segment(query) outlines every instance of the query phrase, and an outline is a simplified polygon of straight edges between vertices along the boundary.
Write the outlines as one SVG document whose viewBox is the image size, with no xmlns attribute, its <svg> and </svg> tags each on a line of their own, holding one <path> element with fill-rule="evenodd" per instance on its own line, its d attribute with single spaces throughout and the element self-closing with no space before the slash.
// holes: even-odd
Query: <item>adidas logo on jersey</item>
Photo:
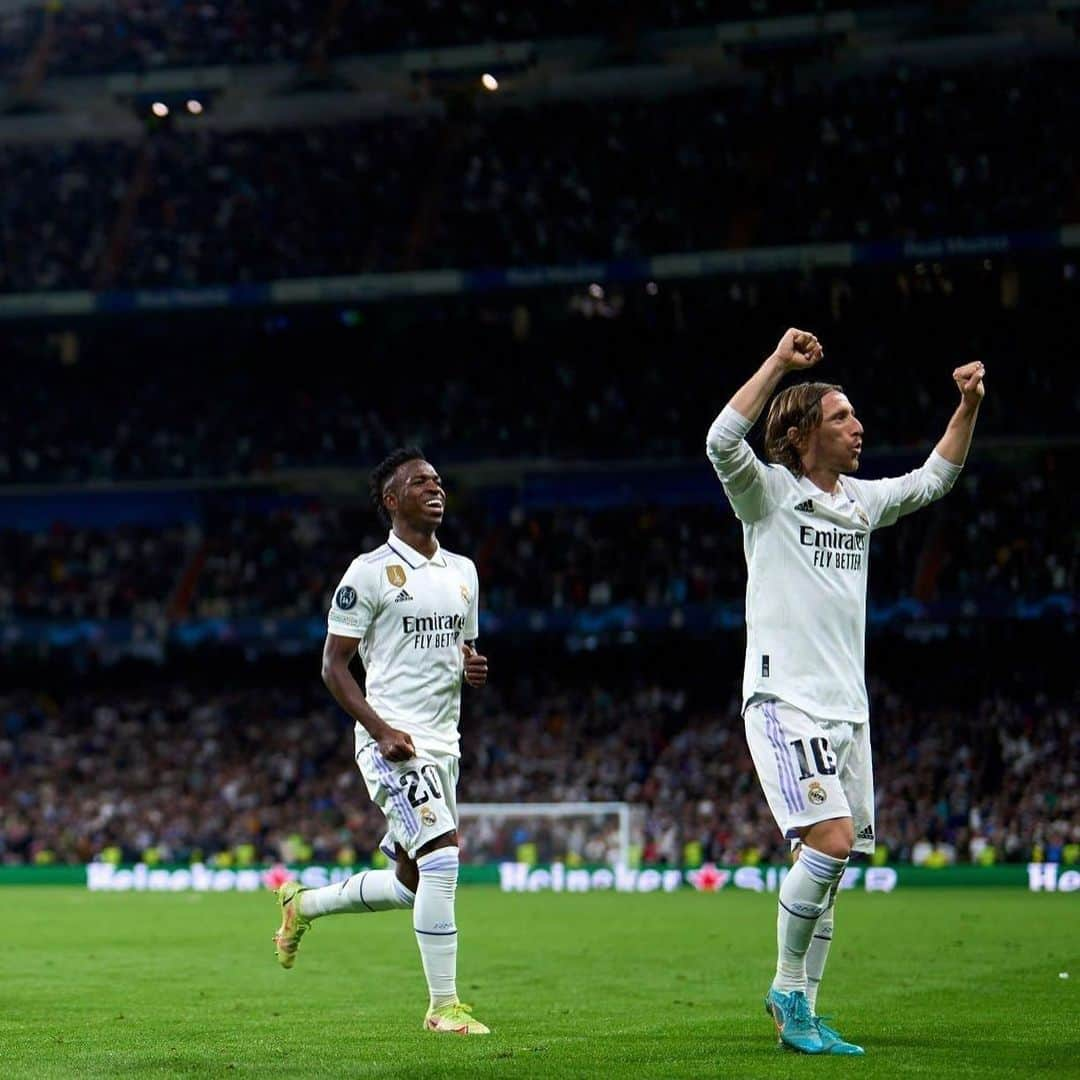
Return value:
<svg viewBox="0 0 1080 1080">
<path fill-rule="evenodd" d="M 793 509 L 799 512 L 810 513 L 810 514 L 814 513 L 814 505 L 812 499 L 808 499 L 795 505 Z"/>
<path fill-rule="evenodd" d="M 397 603 L 409 601 L 413 599 L 406 589 L 402 588 L 395 598 L 394 602 Z"/>
<path fill-rule="evenodd" d="M 874 831 L 872 825 L 866 824 L 857 834 L 857 838 L 863 840 L 874 840 Z"/>
</svg>

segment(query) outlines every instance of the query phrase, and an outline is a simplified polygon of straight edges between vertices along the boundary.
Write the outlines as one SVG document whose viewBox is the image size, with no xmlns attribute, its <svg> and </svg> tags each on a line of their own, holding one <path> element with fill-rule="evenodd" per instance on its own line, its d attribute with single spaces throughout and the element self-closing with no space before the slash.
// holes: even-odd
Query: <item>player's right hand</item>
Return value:
<svg viewBox="0 0 1080 1080">
<path fill-rule="evenodd" d="M 393 762 L 405 761 L 415 756 L 415 749 L 411 737 L 408 733 L 392 728 L 388 728 L 376 742 L 380 753 L 385 760 Z"/>
<path fill-rule="evenodd" d="M 823 348 L 813 333 L 790 327 L 780 341 L 774 354 L 784 366 L 785 371 L 807 369 L 817 364 L 823 358 Z"/>
<path fill-rule="evenodd" d="M 964 400 L 972 402 L 977 405 L 985 394 L 984 378 L 985 374 L 985 368 L 981 361 L 975 361 L 957 368 L 953 371 L 953 378 Z"/>
</svg>

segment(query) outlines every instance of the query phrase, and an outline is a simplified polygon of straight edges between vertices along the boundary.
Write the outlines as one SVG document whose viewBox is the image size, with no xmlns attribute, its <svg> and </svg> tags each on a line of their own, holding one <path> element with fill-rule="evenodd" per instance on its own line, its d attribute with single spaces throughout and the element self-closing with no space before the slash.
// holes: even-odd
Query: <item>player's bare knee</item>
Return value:
<svg viewBox="0 0 1080 1080">
<path fill-rule="evenodd" d="M 834 859 L 845 859 L 849 857 L 854 841 L 853 821 L 849 818 L 840 818 L 817 823 L 805 831 L 802 836 L 803 844 Z"/>
<path fill-rule="evenodd" d="M 818 848 L 822 853 L 838 860 L 843 860 L 849 858 L 851 851 L 851 843 L 846 841 L 842 837 L 838 837 Z"/>
<path fill-rule="evenodd" d="M 853 830 L 849 827 L 839 826 L 828 833 L 827 846 L 823 849 L 824 853 L 835 859 L 847 859 L 850 855 L 854 840 Z"/>
</svg>

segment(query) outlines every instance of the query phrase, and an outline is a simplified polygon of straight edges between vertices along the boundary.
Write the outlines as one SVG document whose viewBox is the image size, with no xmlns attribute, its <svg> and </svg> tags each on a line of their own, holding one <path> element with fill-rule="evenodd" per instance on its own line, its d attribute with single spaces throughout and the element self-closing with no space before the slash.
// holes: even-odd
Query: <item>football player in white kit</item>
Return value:
<svg viewBox="0 0 1080 1080">
<path fill-rule="evenodd" d="M 445 493 L 439 476 L 417 447 L 396 450 L 371 473 L 372 502 L 391 527 L 386 543 L 353 561 L 334 592 L 321 668 L 324 682 L 340 706 L 355 720 L 355 757 L 371 798 L 386 815 L 388 830 L 380 846 L 394 862 L 393 869 L 362 871 L 340 884 L 308 889 L 289 881 L 277 891 L 283 919 L 273 941 L 282 967 L 292 968 L 301 939 L 315 919 L 330 914 L 412 909 L 414 930 L 430 995 L 424 1026 L 429 1031 L 469 1035 L 490 1033 L 458 998 L 456 986 L 457 938 L 455 899 L 459 860 L 456 799 L 461 683 L 481 688 L 487 681 L 488 661 L 474 648 L 478 632 L 478 577 L 472 560 L 443 550 L 435 536 L 445 510 Z M 349 663 L 358 652 L 366 672 L 364 693 L 349 671 Z"/>
<path fill-rule="evenodd" d="M 749 748 L 770 810 L 799 856 L 780 888 L 778 912 L 778 964 L 765 1004 L 785 1046 L 810 1054 L 863 1054 L 816 1015 L 816 995 L 832 936 L 835 897 L 851 851 L 874 851 L 874 797 L 864 667 L 866 592 L 870 533 L 947 494 L 958 476 L 968 451 L 984 389 L 982 363 L 970 363 L 952 372 L 962 398 L 936 447 L 921 467 L 899 477 L 866 482 L 852 478 L 862 451 L 863 428 L 840 386 L 808 381 L 784 389 L 770 403 L 764 446 L 772 464 L 760 462 L 744 439 L 786 373 L 813 368 L 824 354 L 814 334 L 789 328 L 775 350 L 715 419 L 707 436 L 707 454 L 742 525 L 748 574 L 746 597 L 747 642 L 743 680 L 743 711 Z"/>
</svg>

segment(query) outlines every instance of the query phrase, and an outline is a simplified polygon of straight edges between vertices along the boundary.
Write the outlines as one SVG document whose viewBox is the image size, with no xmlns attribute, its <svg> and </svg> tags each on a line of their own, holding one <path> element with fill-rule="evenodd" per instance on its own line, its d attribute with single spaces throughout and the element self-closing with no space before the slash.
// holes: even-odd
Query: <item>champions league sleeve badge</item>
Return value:
<svg viewBox="0 0 1080 1080">
<path fill-rule="evenodd" d="M 341 586 L 337 592 L 335 598 L 335 602 L 338 607 L 343 610 L 349 610 L 356 604 L 357 596 L 356 590 L 349 586 Z"/>
</svg>

